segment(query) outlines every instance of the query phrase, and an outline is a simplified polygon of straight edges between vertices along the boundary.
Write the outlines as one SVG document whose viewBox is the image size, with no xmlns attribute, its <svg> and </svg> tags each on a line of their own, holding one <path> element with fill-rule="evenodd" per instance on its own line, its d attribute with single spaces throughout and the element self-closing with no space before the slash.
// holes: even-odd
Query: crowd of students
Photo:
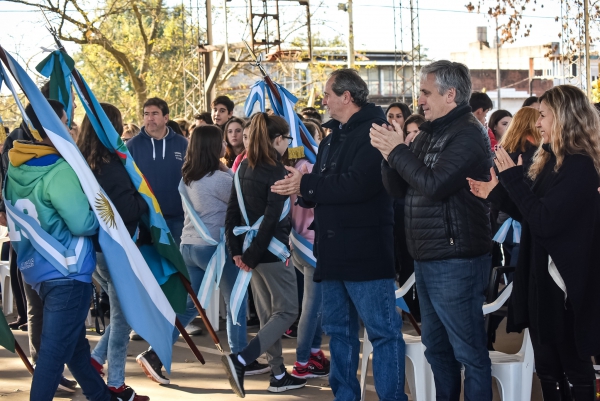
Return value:
<svg viewBox="0 0 600 401">
<path fill-rule="evenodd" d="M 233 116 L 235 105 L 227 96 L 216 97 L 209 112 L 196 115 L 193 126 L 184 119 L 171 120 L 167 102 L 153 97 L 144 103 L 143 126 L 124 124 L 119 110 L 111 104 L 100 104 L 152 189 L 187 268 L 193 289 L 197 294 L 219 244 L 226 244 L 226 256 L 219 287 L 226 304 L 229 352 L 221 359 L 233 391 L 244 398 L 244 376 L 270 373 L 267 391 L 280 392 L 302 388 L 310 378 L 328 376 L 336 401 L 358 401 L 361 396 L 356 374 L 360 347 L 358 335 L 361 320 L 373 345 L 373 373 L 379 399 L 404 401 L 404 342 L 393 290 L 415 272 L 417 285 L 405 299 L 414 317 L 422 323 L 422 339 L 434 376 L 438 400 L 459 400 L 463 365 L 465 400 L 492 400 L 490 350 L 498 320 L 486 334 L 481 310 L 492 267 L 503 265 L 517 267 L 506 281 L 514 281 L 507 327 L 513 331 L 530 329 L 538 374 L 545 400 L 595 400 L 593 356 L 600 354 L 600 344 L 594 336 L 600 327 L 599 302 L 594 290 L 599 280 L 597 244 L 600 239 L 600 116 L 579 88 L 559 85 L 537 98 L 530 98 L 516 114 L 498 109 L 486 120 L 493 103 L 485 93 L 472 92 L 469 71 L 463 64 L 439 61 L 422 68 L 419 107 L 413 114 L 404 103 L 393 103 L 385 110 L 367 101 L 368 87 L 353 69 L 333 71 L 325 85 L 323 105 L 332 118 L 323 125 L 318 110 L 305 107 L 300 117 L 320 147 L 315 165 L 305 158 L 290 159 L 287 150 L 293 141 L 287 121 L 269 112 L 259 112 L 246 119 Z M 72 392 L 77 383 L 62 376 L 65 363 L 89 400 L 150 400 L 125 384 L 125 364 L 131 329 L 123 314 L 102 250 L 94 236 L 99 226 L 74 173 L 49 140 L 30 105 L 24 110 L 43 140 L 36 140 L 26 123 L 10 134 L 1 154 L 7 206 L 21 204 L 47 234 L 66 246 L 81 236 L 88 243 L 77 272 L 62 276 L 27 239 L 15 243 L 12 261 L 19 316 L 10 328 L 29 330 L 31 356 L 36 366 L 31 391 L 31 400 L 51 400 L 58 386 Z M 139 229 L 138 244 L 151 241 L 142 217 L 149 208 L 132 183 L 120 159 L 103 145 L 86 116 L 76 134 L 77 145 L 132 236 Z M 92 277 L 110 298 L 110 324 L 92 351 L 85 337 L 85 320 L 89 307 Z M 135 358 L 149 379 L 161 384 L 171 383 L 162 371 L 163 363 L 151 347 Z M 284 364 L 281 337 L 297 332 L 296 360 L 289 372 Z M 261 326 L 257 334 L 248 342 L 246 309 L 251 300 Z M 185 311 L 176 317 L 188 329 L 198 312 L 189 296 Z M 251 289 L 232 305 L 232 296 L 238 277 L 247 277 Z M 65 123 L 65 109 L 55 100 L 48 102 Z M 321 348 L 323 331 L 330 337 L 328 358 Z M 6 224 L 6 214 L 0 210 L 0 223 Z M 108 363 L 107 383 L 101 379 Z M 267 365 L 257 361 L 265 353 Z M 171 333 L 174 344 L 180 333 Z"/>
</svg>

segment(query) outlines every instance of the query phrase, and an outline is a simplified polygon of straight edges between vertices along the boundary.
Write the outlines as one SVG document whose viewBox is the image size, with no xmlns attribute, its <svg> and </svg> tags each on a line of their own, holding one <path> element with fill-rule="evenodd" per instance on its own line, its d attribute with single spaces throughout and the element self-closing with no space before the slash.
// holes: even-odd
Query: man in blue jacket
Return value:
<svg viewBox="0 0 600 401">
<path fill-rule="evenodd" d="M 184 214 L 181 200 L 178 190 L 178 186 L 182 176 L 181 172 L 188 145 L 188 141 L 182 136 L 175 133 L 167 124 L 169 117 L 169 107 L 164 100 L 157 98 L 150 98 L 145 103 L 143 109 L 144 125 L 139 134 L 127 142 L 128 149 L 138 167 L 146 179 L 159 204 L 168 227 L 174 239 L 179 247 L 184 220 Z"/>
<path fill-rule="evenodd" d="M 332 119 L 322 126 L 334 131 L 320 143 L 317 159 L 311 174 L 305 174 L 295 169 L 286 167 L 291 173 L 286 179 L 275 183 L 271 190 L 282 195 L 299 195 L 299 204 L 304 207 L 315 207 L 314 228 L 315 232 L 314 253 L 318 261 L 313 280 L 322 281 L 323 305 L 323 328 L 330 337 L 331 362 L 330 385 L 337 401 L 355 401 L 361 398 L 360 387 L 356 376 L 360 347 L 359 336 L 359 317 L 364 323 L 374 349 L 373 370 L 377 394 L 382 401 L 406 401 L 407 397 L 404 392 L 405 345 L 401 331 L 402 322 L 395 306 L 395 279 L 393 244 L 393 218 L 392 199 L 384 189 L 380 169 L 382 155 L 370 145 L 369 131 L 373 123 L 382 124 L 386 122 L 382 108 L 367 102 L 368 87 L 354 69 L 342 69 L 333 72 L 326 83 L 323 102 Z"/>
</svg>

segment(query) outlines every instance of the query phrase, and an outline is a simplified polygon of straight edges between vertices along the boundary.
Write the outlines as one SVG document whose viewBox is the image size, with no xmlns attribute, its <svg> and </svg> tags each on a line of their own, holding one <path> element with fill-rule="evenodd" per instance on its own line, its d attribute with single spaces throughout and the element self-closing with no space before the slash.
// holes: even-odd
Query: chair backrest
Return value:
<svg viewBox="0 0 600 401">
<path fill-rule="evenodd" d="M 483 305 L 482 309 L 484 315 L 486 315 L 494 312 L 504 305 L 510 296 L 513 288 L 513 284 L 512 281 L 498 297 L 497 299 L 490 303 Z"/>
<path fill-rule="evenodd" d="M 402 286 L 402 287 L 395 291 L 396 299 L 403 297 L 410 289 L 415 283 L 415 274 L 413 271 L 413 273 Z"/>
</svg>

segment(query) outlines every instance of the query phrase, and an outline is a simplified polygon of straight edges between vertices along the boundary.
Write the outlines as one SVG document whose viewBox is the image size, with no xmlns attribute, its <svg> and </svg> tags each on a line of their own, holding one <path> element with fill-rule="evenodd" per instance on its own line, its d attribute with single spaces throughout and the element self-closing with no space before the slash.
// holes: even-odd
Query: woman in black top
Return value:
<svg viewBox="0 0 600 401">
<path fill-rule="evenodd" d="M 523 178 L 523 159 L 519 157 L 517 166 L 504 149 L 498 148 L 495 163 L 499 171 L 499 178 L 515 206 L 510 213 L 520 217 L 523 227 L 520 252 L 515 275 L 513 292 L 509 310 L 509 322 L 518 329 L 529 328 L 535 356 L 536 371 L 540 380 L 545 401 L 572 399 L 583 401 L 595 401 L 595 375 L 590 356 L 600 353 L 600 342 L 596 334 L 600 331 L 600 299 L 596 290 L 600 277 L 600 196 L 598 192 L 600 165 L 600 118 L 582 91 L 574 86 L 560 85 L 546 92 L 540 99 L 540 116 L 536 124 L 542 133 L 543 144 L 534 155 L 528 175 L 533 182 L 531 187 Z"/>
<path fill-rule="evenodd" d="M 134 235 L 141 217 L 148 212 L 148 206 L 133 184 L 127 172 L 123 163 L 115 153 L 111 153 L 100 141 L 87 115 L 82 122 L 81 129 L 77 144 L 98 182 L 116 208 L 124 223 L 130 235 Z M 110 391 L 124 399 L 149 400 L 148 397 L 138 395 L 124 383 L 125 364 L 127 355 L 127 346 L 131 329 L 126 321 L 121 309 L 106 262 L 99 246 L 96 240 L 97 266 L 93 276 L 110 298 L 111 305 L 110 312 L 110 324 L 92 352 L 91 364 L 103 375 L 103 365 L 107 360 L 110 367 L 107 382 Z M 105 103 L 101 103 L 102 108 L 111 122 L 117 133 L 122 132 L 123 128 L 121 113 L 115 106 Z"/>
</svg>

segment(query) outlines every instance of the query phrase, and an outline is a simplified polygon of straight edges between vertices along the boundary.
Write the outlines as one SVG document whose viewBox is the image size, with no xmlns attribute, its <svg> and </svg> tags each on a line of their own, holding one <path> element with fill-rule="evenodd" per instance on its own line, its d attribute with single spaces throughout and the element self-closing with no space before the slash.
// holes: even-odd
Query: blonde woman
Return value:
<svg viewBox="0 0 600 401">
<path fill-rule="evenodd" d="M 512 299 L 509 308 L 509 322 L 518 330 L 529 328 L 535 356 L 536 368 L 545 401 L 572 399 L 579 401 L 595 401 L 595 375 L 590 356 L 600 353 L 600 342 L 597 337 L 600 327 L 600 301 L 596 289 L 600 276 L 598 265 L 600 258 L 600 197 L 598 193 L 600 165 L 600 118 L 582 91 L 574 86 L 562 85 L 550 90 L 540 97 L 540 115 L 536 124 L 540 131 L 543 143 L 533 157 L 527 176 L 534 182 L 530 186 L 524 179 L 523 157 L 519 156 L 517 164 L 503 148 L 499 147 L 494 161 L 499 172 L 499 179 L 515 206 L 514 213 L 520 214 L 522 224 L 521 247 L 515 275 Z M 482 185 L 475 181 L 470 181 L 472 191 L 476 196 Z"/>
</svg>

